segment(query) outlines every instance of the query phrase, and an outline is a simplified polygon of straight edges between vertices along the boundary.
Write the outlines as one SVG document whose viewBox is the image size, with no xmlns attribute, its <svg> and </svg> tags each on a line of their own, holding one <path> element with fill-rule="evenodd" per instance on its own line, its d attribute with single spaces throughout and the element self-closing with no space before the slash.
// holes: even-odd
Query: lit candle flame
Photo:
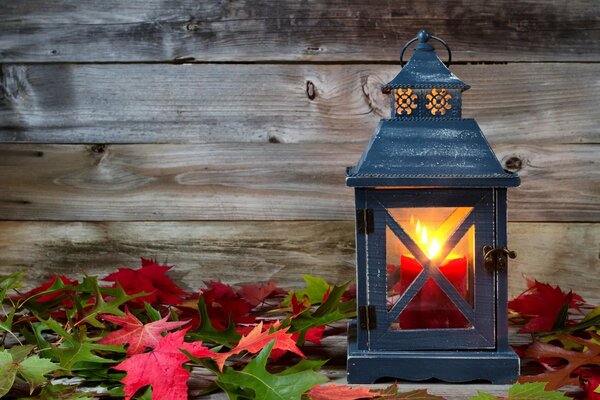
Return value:
<svg viewBox="0 0 600 400">
<path fill-rule="evenodd" d="M 422 225 L 419 219 L 417 219 L 415 228 L 416 232 L 416 236 L 422 246 L 420 246 L 424 251 L 429 259 L 433 259 L 438 256 L 441 250 L 441 245 L 439 239 L 430 235 L 429 234 L 426 226 Z M 411 216 L 410 221 L 411 225 L 414 225 L 414 218 L 415 217 Z"/>
<path fill-rule="evenodd" d="M 427 228 L 425 227 L 423 227 L 421 231 L 421 242 L 422 244 L 426 244 L 428 243 L 428 239 Z"/>
</svg>

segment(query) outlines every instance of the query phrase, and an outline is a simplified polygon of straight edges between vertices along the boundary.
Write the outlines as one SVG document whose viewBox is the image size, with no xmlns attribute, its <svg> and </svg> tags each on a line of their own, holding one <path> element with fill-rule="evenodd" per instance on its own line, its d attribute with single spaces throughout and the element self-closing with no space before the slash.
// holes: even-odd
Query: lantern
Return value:
<svg viewBox="0 0 600 400">
<path fill-rule="evenodd" d="M 461 95 L 469 87 L 451 72 L 437 56 L 429 40 L 440 41 L 452 57 L 445 41 L 422 31 L 404 46 L 400 59 L 403 67 L 398 75 L 382 89 L 391 96 L 391 119 L 382 120 L 355 167 L 346 170 L 346 185 L 355 188 L 357 268 L 357 321 L 350 324 L 347 369 L 349 383 L 371 383 L 384 379 L 425 380 L 433 378 L 453 382 L 485 380 L 495 383 L 512 383 L 519 374 L 519 359 L 507 343 L 507 257 L 514 258 L 515 254 L 506 248 L 506 188 L 518 186 L 520 181 L 516 174 L 503 170 L 475 120 L 461 118 Z M 404 66 L 403 55 L 408 46 L 418 40 L 411 60 Z"/>
</svg>

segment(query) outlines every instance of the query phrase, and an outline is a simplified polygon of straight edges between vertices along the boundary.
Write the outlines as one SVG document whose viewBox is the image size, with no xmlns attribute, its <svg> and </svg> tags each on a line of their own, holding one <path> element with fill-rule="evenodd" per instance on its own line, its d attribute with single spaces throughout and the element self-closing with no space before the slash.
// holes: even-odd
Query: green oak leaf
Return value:
<svg viewBox="0 0 600 400">
<path fill-rule="evenodd" d="M 11 355 L 13 359 L 13 361 L 18 363 L 26 359 L 28 355 L 32 352 L 35 347 L 34 345 L 30 344 L 25 344 L 27 345 L 22 345 L 14 346 L 7 350 Z"/>
<path fill-rule="evenodd" d="M 299 300 L 303 299 L 305 295 L 309 300 L 311 304 L 316 304 L 321 303 L 323 298 L 325 294 L 332 286 L 322 278 L 310 275 L 303 275 L 303 278 L 306 283 L 306 288 L 304 289 L 294 291 L 290 291 L 281 304 L 286 307 L 291 301 L 292 296 L 294 293 Z"/>
<path fill-rule="evenodd" d="M 308 369 L 296 371 L 292 373 L 285 373 L 271 374 L 266 369 L 266 363 L 274 344 L 273 340 L 253 359 L 242 370 L 238 371 L 230 367 L 225 367 L 224 372 L 218 374 L 217 384 L 226 391 L 230 399 L 290 400 L 301 400 L 303 394 L 314 386 L 327 381 L 326 377 L 313 371 L 312 366 L 307 365 Z"/>
<path fill-rule="evenodd" d="M 290 332 L 303 332 L 299 341 L 298 341 L 301 346 L 304 333 L 310 328 L 324 325 L 355 316 L 356 312 L 356 305 L 354 300 L 341 302 L 341 298 L 347 289 L 348 283 L 338 286 L 334 286 L 325 302 L 324 302 L 313 312 L 309 309 L 304 311 L 296 317 L 291 318 L 284 322 L 284 326 L 290 323 L 291 327 Z"/>
<path fill-rule="evenodd" d="M 517 383 L 510 387 L 508 393 L 508 397 L 499 399 L 514 400 L 566 400 L 571 399 L 563 393 L 558 391 L 545 391 L 546 382 L 536 382 L 534 383 Z M 490 394 L 482 392 L 478 392 L 477 396 L 469 398 L 469 400 L 495 400 L 499 398 Z"/>
<path fill-rule="evenodd" d="M 39 394 L 33 397 L 21 398 L 17 400 L 92 400 L 95 398 L 90 395 L 85 393 L 77 392 L 77 387 L 68 385 L 59 385 L 49 384 L 44 387 Z"/>
<path fill-rule="evenodd" d="M 571 399 L 563 393 L 558 391 L 545 391 L 546 382 L 536 382 L 534 383 L 517 383 L 512 386 L 511 387 L 508 392 L 508 398 L 511 400 L 568 400 Z"/>
<path fill-rule="evenodd" d="M 23 273 L 19 272 L 15 272 L 8 275 L 0 276 L 0 304 L 5 300 L 7 293 L 11 290 L 16 289 L 22 286 Z"/>
<path fill-rule="evenodd" d="M 144 306 L 146 313 L 152 322 L 153 321 L 157 321 L 161 319 L 162 317 L 159 311 L 153 308 L 151 304 L 147 302 L 144 302 Z"/>
<path fill-rule="evenodd" d="M 600 306 L 591 311 L 587 314 L 585 316 L 580 322 L 568 328 L 569 331 L 574 331 L 588 329 L 599 331 L 600 329 Z"/>
<path fill-rule="evenodd" d="M 94 339 L 88 338 L 84 330 L 75 330 L 73 334 L 66 331 L 62 325 L 53 319 L 43 320 L 44 325 L 56 333 L 63 338 L 63 342 L 57 345 L 52 345 L 46 350 L 52 359 L 59 362 L 61 367 L 69 372 L 80 368 L 89 369 L 89 363 L 103 364 L 108 363 L 113 363 L 114 360 L 101 357 L 93 353 L 93 351 L 107 351 L 123 353 L 124 349 L 120 346 L 111 346 L 94 343 Z"/>
<path fill-rule="evenodd" d="M 77 286 L 78 291 L 91 294 L 94 299 L 93 307 L 86 311 L 85 308 L 90 305 L 80 302 L 78 303 L 82 318 L 77 322 L 80 323 L 84 321 L 97 328 L 103 328 L 104 324 L 97 320 L 97 316 L 104 314 L 108 314 L 120 316 L 125 316 L 125 313 L 118 307 L 131 300 L 144 295 L 142 292 L 136 294 L 128 295 L 119 284 L 113 288 L 100 287 L 97 281 L 97 277 L 86 276 L 81 284 Z M 110 296 L 110 300 L 106 302 L 104 295 Z M 83 301 L 87 302 L 87 298 Z"/>
<path fill-rule="evenodd" d="M 4 350 L 5 351 L 0 352 L 0 397 L 1 397 L 8 393 L 13 385 L 15 379 L 17 374 L 18 368 L 18 364 L 14 362 L 12 356 L 8 351 Z"/>
<path fill-rule="evenodd" d="M 4 396 L 11 388 L 17 375 L 21 377 L 29 383 L 31 390 L 38 386 L 42 385 L 48 381 L 44 375 L 59 368 L 57 364 L 53 363 L 49 360 L 43 359 L 36 355 L 30 357 L 26 357 L 27 353 L 23 351 L 15 351 L 3 350 L 0 354 L 0 397 Z M 24 353 L 26 358 L 22 358 Z"/>
<path fill-rule="evenodd" d="M 12 332 L 12 327 L 13 321 L 16 311 L 17 310 L 13 308 L 6 316 L 4 320 L 0 319 L 0 330 L 3 330 L 10 333 Z"/>
<path fill-rule="evenodd" d="M 237 332 L 235 328 L 235 324 L 231 320 L 228 327 L 226 330 L 219 330 L 213 327 L 206 306 L 204 297 L 201 295 L 198 301 L 198 306 L 200 317 L 200 324 L 198 328 L 187 335 L 195 341 L 200 340 L 204 342 L 210 342 L 220 344 L 231 349 L 234 344 L 238 342 L 241 337 Z"/>
<path fill-rule="evenodd" d="M 31 387 L 35 387 L 43 384 L 48 380 L 43 376 L 59 368 L 58 365 L 47 359 L 35 355 L 30 357 L 29 357 L 19 363 L 18 373 L 28 382 Z"/>
</svg>

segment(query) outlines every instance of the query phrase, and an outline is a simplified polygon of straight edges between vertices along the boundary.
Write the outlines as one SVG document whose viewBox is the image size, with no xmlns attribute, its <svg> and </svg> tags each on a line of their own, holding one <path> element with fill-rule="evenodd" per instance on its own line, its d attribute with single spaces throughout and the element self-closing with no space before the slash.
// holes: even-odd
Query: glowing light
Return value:
<svg viewBox="0 0 600 400">
<path fill-rule="evenodd" d="M 428 257 L 431 259 L 435 258 L 439 253 L 441 249 L 440 243 L 437 239 L 433 238 L 431 242 L 431 243 L 428 244 L 427 250 L 426 252 Z"/>
<path fill-rule="evenodd" d="M 429 259 L 433 259 L 438 256 L 442 249 L 441 243 L 443 240 L 439 237 L 438 232 L 434 231 L 428 230 L 426 226 L 422 225 L 420 220 L 417 218 L 415 229 L 416 234 L 415 236 L 418 240 L 421 248 L 425 253 Z M 414 225 L 415 220 L 414 216 L 410 216 L 410 221 L 411 225 Z"/>
<path fill-rule="evenodd" d="M 421 233 L 421 242 L 422 244 L 426 244 L 428 243 L 428 239 L 427 228 L 425 227 L 423 227 Z"/>
</svg>

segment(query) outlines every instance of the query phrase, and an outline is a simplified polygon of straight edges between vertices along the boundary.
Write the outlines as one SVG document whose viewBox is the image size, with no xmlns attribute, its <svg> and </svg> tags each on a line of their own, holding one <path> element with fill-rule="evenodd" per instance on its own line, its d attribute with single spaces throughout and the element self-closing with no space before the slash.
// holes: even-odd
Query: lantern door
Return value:
<svg viewBox="0 0 600 400">
<path fill-rule="evenodd" d="M 367 254 L 366 261 L 366 300 L 376 321 L 366 332 L 367 347 L 372 350 L 396 350 L 489 349 L 495 347 L 495 274 L 484 268 L 482 250 L 485 245 L 494 245 L 494 194 L 492 189 L 405 189 L 401 190 L 368 190 L 365 199 L 366 207 L 373 212 L 373 225 L 366 237 Z"/>
</svg>

